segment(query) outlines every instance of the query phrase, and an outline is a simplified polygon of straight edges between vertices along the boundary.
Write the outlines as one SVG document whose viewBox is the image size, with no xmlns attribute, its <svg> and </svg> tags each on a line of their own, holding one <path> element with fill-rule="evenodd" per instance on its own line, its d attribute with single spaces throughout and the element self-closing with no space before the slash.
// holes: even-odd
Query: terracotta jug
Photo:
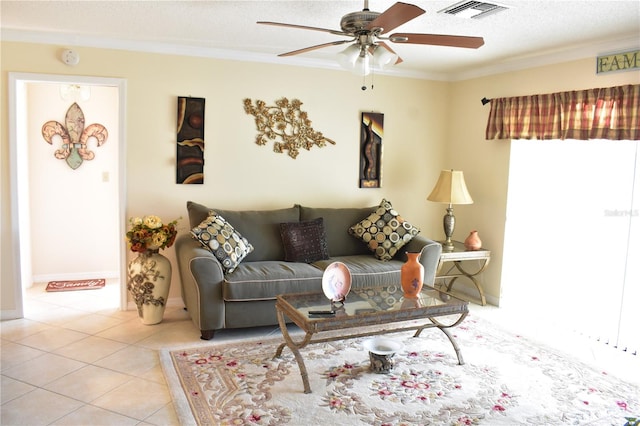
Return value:
<svg viewBox="0 0 640 426">
<path fill-rule="evenodd" d="M 482 242 L 478 235 L 478 232 L 474 229 L 465 240 L 464 243 L 466 249 L 469 250 L 479 250 L 482 246 Z"/>
<path fill-rule="evenodd" d="M 401 282 L 404 295 L 405 298 L 417 298 L 423 286 L 424 268 L 418 259 L 421 253 L 417 252 L 406 252 L 407 258 L 408 258 L 406 262 L 401 268 Z"/>
</svg>

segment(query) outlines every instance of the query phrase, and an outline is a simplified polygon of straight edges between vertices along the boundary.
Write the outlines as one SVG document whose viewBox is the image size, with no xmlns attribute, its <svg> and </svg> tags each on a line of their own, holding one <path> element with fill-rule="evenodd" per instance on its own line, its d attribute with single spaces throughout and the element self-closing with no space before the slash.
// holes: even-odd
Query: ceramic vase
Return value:
<svg viewBox="0 0 640 426">
<path fill-rule="evenodd" d="M 417 298 L 421 290 L 423 285 L 424 269 L 423 265 L 419 262 L 420 253 L 416 252 L 408 252 L 406 253 L 408 260 L 401 266 L 401 283 L 405 299 L 406 298 Z"/>
<path fill-rule="evenodd" d="M 478 250 L 482 247 L 482 243 L 480 238 L 479 238 L 477 230 L 473 230 L 465 240 L 464 243 L 466 249 L 469 250 Z"/>
<path fill-rule="evenodd" d="M 148 325 L 158 324 L 162 321 L 170 286 L 172 269 L 170 260 L 156 251 L 151 251 L 140 254 L 129 263 L 127 277 L 127 288 L 136 304 L 139 316 L 143 324 Z"/>
</svg>

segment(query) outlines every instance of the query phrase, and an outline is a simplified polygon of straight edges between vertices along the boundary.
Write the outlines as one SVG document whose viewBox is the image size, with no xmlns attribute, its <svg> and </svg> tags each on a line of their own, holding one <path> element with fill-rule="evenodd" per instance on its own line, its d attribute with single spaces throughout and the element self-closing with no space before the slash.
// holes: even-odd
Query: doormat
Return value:
<svg viewBox="0 0 640 426">
<path fill-rule="evenodd" d="M 54 281 L 48 282 L 46 291 L 50 292 L 67 291 L 86 290 L 99 289 L 105 287 L 105 279 L 89 279 L 85 280 Z"/>
</svg>

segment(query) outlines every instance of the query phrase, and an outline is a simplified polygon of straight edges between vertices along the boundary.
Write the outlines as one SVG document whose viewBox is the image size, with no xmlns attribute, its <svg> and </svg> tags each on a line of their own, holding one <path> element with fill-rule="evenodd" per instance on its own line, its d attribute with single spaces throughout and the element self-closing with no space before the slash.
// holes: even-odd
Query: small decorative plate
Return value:
<svg viewBox="0 0 640 426">
<path fill-rule="evenodd" d="M 351 274 L 347 266 L 341 262 L 333 262 L 324 271 L 322 279 L 322 288 L 326 297 L 333 302 L 343 302 L 350 290 L 351 284 Z"/>
</svg>

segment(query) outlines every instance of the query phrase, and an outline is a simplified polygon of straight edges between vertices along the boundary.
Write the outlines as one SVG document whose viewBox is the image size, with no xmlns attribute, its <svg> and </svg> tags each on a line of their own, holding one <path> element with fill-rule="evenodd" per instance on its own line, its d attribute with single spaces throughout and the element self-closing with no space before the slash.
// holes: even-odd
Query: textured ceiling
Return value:
<svg viewBox="0 0 640 426">
<path fill-rule="evenodd" d="M 90 46 L 184 54 L 322 67 L 337 67 L 335 56 L 344 46 L 334 46 L 287 58 L 279 58 L 277 54 L 344 38 L 323 32 L 257 25 L 257 20 L 274 21 L 339 30 L 340 18 L 347 13 L 362 10 L 364 1 L 40 1 L 13 1 L 1 0 L 2 40 L 45 42 L 67 47 Z M 393 31 L 476 36 L 484 37 L 485 45 L 477 49 L 401 44 L 391 44 L 395 51 L 404 59 L 404 63 L 394 66 L 392 72 L 401 75 L 450 80 L 491 73 L 499 70 L 580 58 L 640 47 L 640 1 L 533 1 L 511 0 L 497 2 L 509 9 L 479 20 L 436 13 L 458 1 L 409 1 L 427 12 Z M 394 1 L 370 0 L 369 9 L 383 13 Z"/>
</svg>

